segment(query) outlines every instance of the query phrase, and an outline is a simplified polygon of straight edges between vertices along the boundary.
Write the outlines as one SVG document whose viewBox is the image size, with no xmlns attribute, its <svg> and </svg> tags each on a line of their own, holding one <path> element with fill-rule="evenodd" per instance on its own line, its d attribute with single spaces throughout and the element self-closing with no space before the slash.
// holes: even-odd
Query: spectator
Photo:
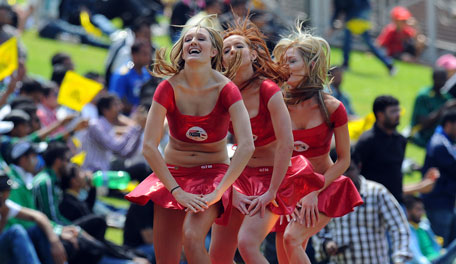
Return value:
<svg viewBox="0 0 456 264">
<path fill-rule="evenodd" d="M 207 27 L 211 27 L 220 32 L 223 30 L 219 21 L 218 16 L 219 15 L 221 14 L 222 10 L 222 4 L 220 0 L 205 0 L 205 4 L 203 10 L 199 12 L 194 16 L 189 19 L 185 24 L 186 27 L 193 26 L 200 24 Z M 207 17 L 210 15 L 217 15 L 214 17 Z"/>
<path fill-rule="evenodd" d="M 123 236 L 124 245 L 133 248 L 146 255 L 151 263 L 155 264 L 155 256 L 153 244 L 153 227 L 154 209 L 154 205 L 152 201 L 149 201 L 145 206 L 141 206 L 133 203 L 130 206 L 127 213 L 126 218 L 124 229 Z"/>
<path fill-rule="evenodd" d="M 331 68 L 330 73 L 333 78 L 331 84 L 332 95 L 338 100 L 342 102 L 342 103 L 345 107 L 348 115 L 349 115 L 349 119 L 352 119 L 356 117 L 355 111 L 354 113 L 351 103 L 351 100 L 347 94 L 342 91 L 340 85 L 342 84 L 343 78 L 343 69 L 338 66 Z"/>
<path fill-rule="evenodd" d="M 44 263 L 63 263 L 66 259 L 66 254 L 63 246 L 57 235 L 54 234 L 51 224 L 43 214 L 37 211 L 21 207 L 21 206 L 8 199 L 10 194 L 12 181 L 0 170 L 0 254 L 2 257 L 0 263 L 7 263 L 30 264 L 41 263 L 40 260 Z M 31 221 L 38 224 L 26 230 L 20 225 L 13 225 L 4 231 L 7 220 L 14 218 Z"/>
<path fill-rule="evenodd" d="M 36 105 L 40 103 L 43 96 L 43 88 L 41 84 L 41 83 L 36 80 L 28 78 L 26 78 L 22 83 L 19 94 L 30 98 L 33 100 Z"/>
<path fill-rule="evenodd" d="M 102 240 L 104 239 L 105 233 L 107 227 L 105 219 L 94 215 L 93 210 L 92 212 L 96 199 L 96 188 L 91 186 L 90 179 L 85 172 L 81 171 L 77 165 L 73 164 L 65 164 L 62 168 L 61 166 L 59 173 L 61 177 L 60 184 L 63 195 L 58 207 L 63 217 L 71 221 L 80 223 L 82 219 L 97 219 L 94 223 L 94 227 L 97 231 L 95 236 Z M 79 196 L 82 189 L 85 189 L 89 186 L 88 194 L 86 200 L 80 200 Z"/>
<path fill-rule="evenodd" d="M 421 221 L 425 213 L 423 202 L 420 198 L 412 196 L 405 196 L 405 203 L 410 232 L 410 249 L 413 254 L 413 259 L 408 264 L 451 264 L 456 258 L 456 239 L 446 250 L 446 252 L 442 253 L 442 249 L 438 243 L 435 236 L 427 220 Z"/>
<path fill-rule="evenodd" d="M 171 39 L 174 44 L 179 38 L 181 30 L 182 30 L 182 26 L 186 24 L 187 20 L 195 14 L 196 14 L 197 6 L 198 1 L 180 0 L 173 6 L 170 22 L 169 30 Z"/>
<path fill-rule="evenodd" d="M 25 111 L 17 109 L 13 109 L 4 119 L 3 121 L 9 121 L 13 123 L 14 125 L 13 129 L 8 133 L 7 132 L 7 136 L 20 138 L 25 137 L 31 132 L 30 121 L 30 117 Z"/>
<path fill-rule="evenodd" d="M 110 87 L 110 81 L 113 74 L 118 72 L 124 67 L 132 60 L 131 49 L 132 45 L 137 41 L 144 41 L 148 42 L 151 47 L 151 53 L 153 53 L 155 49 L 152 47 L 151 38 L 152 35 L 151 30 L 151 24 L 146 19 L 139 17 L 131 27 L 120 32 L 113 37 L 113 41 L 109 49 L 108 55 L 106 61 L 106 70 L 105 74 L 106 86 Z"/>
<path fill-rule="evenodd" d="M 105 86 L 105 81 L 104 77 L 97 73 L 93 72 L 89 72 L 85 74 L 86 79 L 87 78 L 93 80 L 103 85 L 103 89 L 97 93 L 97 95 L 93 98 L 91 102 L 90 102 L 84 106 L 81 112 L 81 116 L 84 118 L 88 119 L 90 121 L 95 120 L 98 118 L 99 114 L 96 105 L 97 100 L 98 101 L 99 97 L 106 94 L 107 90 Z"/>
<path fill-rule="evenodd" d="M 402 135 L 398 133 L 396 129 L 399 124 L 400 118 L 400 112 L 399 101 L 395 98 L 391 96 L 380 96 L 375 99 L 373 106 L 373 110 L 376 120 L 374 127 L 361 135 L 355 147 L 355 151 L 361 159 L 362 168 L 361 169 L 361 174 L 368 179 L 382 184 L 390 191 L 398 202 L 402 204 L 403 186 L 403 176 L 401 168 L 405 153 L 406 140 Z"/>
<path fill-rule="evenodd" d="M 144 112 L 140 109 L 134 113 L 133 121 L 127 127 L 127 131 L 120 137 L 116 137 L 114 126 L 119 124 L 119 113 L 121 104 L 118 98 L 114 95 L 109 94 L 100 97 L 97 103 L 97 107 L 100 117 L 94 122 L 90 124 L 83 141 L 83 148 L 87 154 L 83 168 L 93 171 L 100 170 L 110 170 L 110 162 L 113 154 L 123 157 L 127 157 L 133 154 L 138 148 L 146 117 Z"/>
<path fill-rule="evenodd" d="M 350 166 L 344 175 L 350 178 L 357 188 L 364 202 L 364 204 L 355 208 L 354 212 L 350 213 L 339 218 L 333 218 L 325 228 L 312 238 L 316 254 L 317 261 L 328 259 L 337 264 L 350 263 L 370 264 L 389 263 L 390 257 L 388 254 L 388 244 L 386 232 L 390 234 L 392 257 L 393 263 L 404 263 L 411 255 L 408 249 L 409 237 L 409 232 L 405 215 L 401 207 L 394 197 L 383 185 L 366 179 L 360 174 L 360 168 L 363 164 L 360 160 L 357 155 L 353 155 Z"/>
<path fill-rule="evenodd" d="M 74 64 L 70 55 L 66 53 L 62 52 L 57 52 L 52 56 L 51 61 L 52 67 L 54 67 L 58 65 L 62 65 L 69 70 L 74 70 Z"/>
<path fill-rule="evenodd" d="M 433 79 L 433 85 L 430 87 L 423 88 L 416 97 L 413 111 L 411 119 L 412 133 L 411 141 L 421 147 L 426 147 L 445 110 L 454 106 L 456 106 L 456 101 L 448 101 L 451 99 L 451 95 L 441 93 L 441 89 L 447 79 L 447 72 L 441 68 L 434 68 L 432 77 Z"/>
<path fill-rule="evenodd" d="M 401 60 L 408 61 L 415 61 L 421 52 L 425 41 L 424 35 L 418 33 L 416 27 L 416 20 L 412 16 L 412 15 L 407 8 L 401 6 L 397 6 L 392 9 L 391 14 L 392 23 L 384 27 L 377 39 L 378 44 L 383 47 L 386 48 L 388 56 Z"/>
<path fill-rule="evenodd" d="M 345 15 L 344 43 L 343 44 L 343 63 L 342 67 L 346 69 L 349 67 L 349 59 L 352 41 L 352 34 L 360 35 L 370 50 L 388 69 L 390 75 L 394 75 L 396 72 L 396 68 L 394 67 L 392 59 L 387 56 L 377 47 L 374 44 L 369 33 L 370 24 L 369 23 L 369 15 L 371 8 L 369 0 L 348 1 L 344 0 L 334 0 L 334 13 L 331 22 L 332 28 L 335 29 L 335 22 L 341 14 Z"/>
<path fill-rule="evenodd" d="M 456 144 L 456 111 L 452 110 L 444 113 L 441 124 L 436 130 L 434 134 L 431 138 L 427 147 L 425 160 L 422 170 L 423 174 L 431 167 L 436 167 L 440 172 L 440 178 L 437 179 L 434 189 L 429 193 L 422 196 L 426 210 L 426 214 L 430 221 L 432 229 L 436 234 L 444 238 L 444 246 L 449 245 L 456 237 L 456 215 L 455 211 L 456 191 Z"/>
<path fill-rule="evenodd" d="M 445 84 L 441 89 L 441 93 L 448 93 L 454 97 L 456 97 L 456 57 L 450 54 L 445 54 L 438 58 L 436 62 L 436 66 L 439 67 L 443 68 L 447 71 L 448 75 L 448 79 Z"/>
<path fill-rule="evenodd" d="M 144 41 L 136 41 L 131 48 L 132 62 L 128 67 L 112 75 L 110 83 L 109 91 L 116 94 L 122 101 L 123 105 L 123 114 L 129 115 L 140 102 L 140 97 L 141 86 L 148 81 L 151 77 L 146 67 L 151 63 L 151 48 L 148 42 Z"/>
<path fill-rule="evenodd" d="M 58 121 L 56 113 L 57 109 L 59 105 L 57 101 L 58 92 L 58 88 L 56 84 L 52 82 L 50 82 L 42 86 L 43 96 L 41 102 L 38 106 L 37 115 L 40 121 L 42 126 L 48 126 L 53 123 Z M 55 132 L 61 132 L 61 130 Z"/>
</svg>

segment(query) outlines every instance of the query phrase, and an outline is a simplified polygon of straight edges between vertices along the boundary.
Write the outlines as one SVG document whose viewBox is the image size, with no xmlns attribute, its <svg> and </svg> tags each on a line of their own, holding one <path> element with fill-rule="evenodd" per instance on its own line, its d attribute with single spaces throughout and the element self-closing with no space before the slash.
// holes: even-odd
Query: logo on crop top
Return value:
<svg viewBox="0 0 456 264">
<path fill-rule="evenodd" d="M 202 141 L 206 140 L 208 136 L 206 131 L 203 128 L 199 127 L 191 127 L 186 133 L 186 137 L 195 141 Z"/>
<path fill-rule="evenodd" d="M 308 150 L 309 148 L 309 144 L 308 146 L 305 142 L 299 141 L 295 141 L 294 144 L 294 151 L 299 152 L 303 152 Z"/>
</svg>

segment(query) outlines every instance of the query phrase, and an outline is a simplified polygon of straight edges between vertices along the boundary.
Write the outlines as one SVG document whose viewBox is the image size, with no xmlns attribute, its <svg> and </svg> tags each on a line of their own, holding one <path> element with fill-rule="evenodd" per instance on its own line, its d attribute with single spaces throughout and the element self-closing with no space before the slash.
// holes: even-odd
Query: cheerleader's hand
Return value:
<svg viewBox="0 0 456 264">
<path fill-rule="evenodd" d="M 214 191 L 206 195 L 203 195 L 203 199 L 206 203 L 208 207 L 218 202 L 221 198 L 223 194 L 224 193 L 220 194 L 215 190 Z"/>
<path fill-rule="evenodd" d="M 300 223 L 300 224 L 304 225 L 305 224 L 307 228 L 314 227 L 319 220 L 318 201 L 318 196 L 319 192 L 315 191 L 315 192 L 310 193 L 301 199 L 300 203 L 302 207 L 301 208 L 298 215 L 298 219 Z"/>
<path fill-rule="evenodd" d="M 237 191 L 233 188 L 233 207 L 234 207 L 239 210 L 242 214 L 247 215 L 249 214 L 249 212 L 247 208 L 249 208 L 253 200 L 259 196 L 248 196 L 241 193 Z"/>
<path fill-rule="evenodd" d="M 260 218 L 264 217 L 266 206 L 270 203 L 271 203 L 275 206 L 278 204 L 274 201 L 275 199 L 275 195 L 268 191 L 265 192 L 265 193 L 253 200 L 248 209 L 249 211 L 249 216 L 252 216 L 259 212 L 260 212 Z"/>
<path fill-rule="evenodd" d="M 176 199 L 178 203 L 187 208 L 186 211 L 190 211 L 194 213 L 205 211 L 209 207 L 207 203 L 204 198 L 200 195 L 193 194 L 186 192 L 181 188 L 177 188 L 173 193 L 174 198 Z"/>
</svg>

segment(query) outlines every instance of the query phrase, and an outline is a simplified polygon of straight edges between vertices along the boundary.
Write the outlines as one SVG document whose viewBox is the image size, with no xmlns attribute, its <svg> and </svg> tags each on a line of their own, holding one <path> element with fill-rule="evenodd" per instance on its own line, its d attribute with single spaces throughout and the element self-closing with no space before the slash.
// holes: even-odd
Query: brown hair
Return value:
<svg viewBox="0 0 456 264">
<path fill-rule="evenodd" d="M 212 68 L 220 72 L 222 68 L 222 58 L 223 40 L 219 33 L 214 29 L 210 27 L 202 26 L 201 22 L 197 25 L 188 27 L 183 30 L 179 39 L 173 46 L 170 52 L 170 62 L 166 62 L 166 56 L 167 48 L 162 48 L 157 51 L 155 59 L 151 67 L 152 75 L 159 77 L 171 76 L 177 74 L 184 68 L 185 62 L 182 57 L 183 50 L 183 46 L 184 38 L 189 29 L 193 28 L 204 29 L 209 33 L 213 49 L 214 47 L 217 51 L 217 54 L 211 60 Z"/>
<path fill-rule="evenodd" d="M 330 47 L 326 40 L 320 37 L 314 36 L 309 33 L 302 32 L 301 29 L 302 24 L 297 24 L 296 32 L 287 37 L 280 40 L 274 49 L 273 54 L 274 58 L 278 61 L 280 65 L 285 66 L 285 52 L 291 48 L 295 48 L 301 56 L 304 62 L 306 69 L 306 75 L 300 83 L 296 87 L 291 90 L 289 86 L 285 86 L 285 94 L 284 99 L 287 105 L 295 105 L 312 97 L 317 96 L 319 107 L 328 126 L 333 127 L 330 122 L 329 113 L 324 102 L 323 94 L 323 90 L 325 87 L 329 87 L 331 81 L 328 72 L 330 65 Z"/>
<path fill-rule="evenodd" d="M 231 36 L 236 35 L 242 36 L 247 44 L 250 50 L 253 50 L 257 52 L 257 58 L 252 63 L 254 73 L 252 77 L 242 85 L 241 89 L 245 87 L 258 78 L 262 77 L 270 79 L 276 83 L 280 83 L 288 78 L 288 74 L 285 68 L 283 68 L 273 61 L 271 57 L 265 41 L 265 36 L 258 28 L 258 27 L 249 20 L 248 14 L 244 19 L 238 18 L 230 25 L 223 35 L 223 40 Z M 228 71 L 232 70 L 233 67 L 236 73 L 240 64 L 231 63 L 230 67 L 228 67 Z"/>
</svg>

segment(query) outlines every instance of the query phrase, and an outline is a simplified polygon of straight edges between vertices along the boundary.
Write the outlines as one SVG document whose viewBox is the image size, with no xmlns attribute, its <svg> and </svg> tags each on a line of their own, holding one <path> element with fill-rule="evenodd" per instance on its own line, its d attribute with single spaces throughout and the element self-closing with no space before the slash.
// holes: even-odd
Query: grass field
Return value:
<svg viewBox="0 0 456 264">
<path fill-rule="evenodd" d="M 376 96 L 383 94 L 389 94 L 398 98 L 405 112 L 401 121 L 400 130 L 404 128 L 409 124 L 415 96 L 420 88 L 431 84 L 431 71 L 429 67 L 399 62 L 395 63 L 399 70 L 396 76 L 390 77 L 386 69 L 376 58 L 369 54 L 357 52 L 353 52 L 351 59 L 351 69 L 345 73 L 342 89 L 350 94 L 355 111 L 362 116 L 372 111 L 372 103 Z M 67 52 L 73 57 L 77 73 L 83 74 L 89 71 L 104 73 L 104 63 L 107 54 L 106 50 L 78 44 L 65 43 L 39 38 L 36 32 L 30 31 L 22 35 L 22 40 L 27 49 L 27 70 L 34 75 L 39 75 L 45 78 L 50 78 L 52 69 L 50 63 L 51 56 L 57 52 Z M 423 163 L 424 155 L 424 150 L 410 144 L 407 147 L 406 156 L 413 159 L 419 163 Z M 122 231 L 110 228 L 107 233 L 107 238 L 117 243 L 122 243 Z M 332 49 L 332 65 L 342 63 L 342 52 L 338 49 Z M 101 198 L 106 202 L 119 207 L 128 207 L 128 202 L 121 200 L 109 198 Z M 412 175 L 406 175 L 405 182 L 416 182 L 421 177 L 416 173 Z M 164 36 L 155 39 L 160 46 L 167 45 L 170 41 Z"/>
</svg>

